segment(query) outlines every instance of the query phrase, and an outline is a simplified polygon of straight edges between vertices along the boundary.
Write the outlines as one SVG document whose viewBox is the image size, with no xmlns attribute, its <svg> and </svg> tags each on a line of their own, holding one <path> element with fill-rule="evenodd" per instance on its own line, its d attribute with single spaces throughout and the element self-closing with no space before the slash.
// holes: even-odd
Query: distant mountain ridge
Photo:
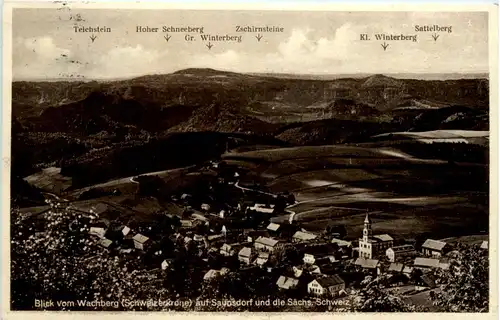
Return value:
<svg viewBox="0 0 500 320">
<path fill-rule="evenodd" d="M 178 73 L 186 73 L 186 70 L 195 70 L 199 69 L 212 70 L 235 74 L 250 75 L 264 77 L 312 80 L 332 80 L 349 78 L 354 79 L 365 78 L 374 75 L 373 73 L 349 73 L 327 74 L 312 74 L 290 73 L 265 73 L 253 72 L 241 73 L 234 71 L 226 71 L 207 68 L 188 68 L 172 72 L 173 74 Z M 384 73 L 383 75 L 394 78 L 399 79 L 430 80 L 448 80 L 471 79 L 489 79 L 489 72 L 485 71 L 484 72 L 466 73 L 451 72 L 449 73 Z M 137 76 L 128 76 L 130 77 L 112 78 L 69 78 L 65 77 L 59 78 L 15 78 L 13 82 L 68 82 L 72 83 L 77 82 L 109 82 L 130 80 L 139 77 Z"/>
<path fill-rule="evenodd" d="M 479 72 L 477 73 L 384 73 L 385 76 L 400 79 L 429 80 L 448 80 L 471 79 L 489 79 L 489 72 Z M 258 76 L 269 76 L 279 78 L 301 79 L 316 80 L 332 80 L 349 78 L 353 79 L 366 78 L 375 74 L 371 73 L 358 73 L 352 74 L 348 73 L 342 74 L 298 74 L 276 73 L 249 73 L 247 74 Z"/>
<path fill-rule="evenodd" d="M 489 81 L 484 79 L 469 79 L 434 81 L 395 78 L 379 74 L 361 78 L 346 78 L 331 80 L 292 79 L 253 75 L 203 68 L 190 68 L 163 75 L 147 75 L 126 80 L 101 82 L 13 82 L 12 112 L 16 121 L 30 131 L 61 132 L 84 135 L 95 134 L 101 131 L 117 131 L 132 132 L 191 131 L 252 132 L 269 134 L 281 124 L 329 119 L 349 119 L 358 121 L 365 118 L 375 122 L 402 121 L 401 115 L 407 114 L 416 119 L 422 117 L 421 113 L 435 108 L 463 106 L 471 110 L 487 111 L 489 106 Z M 465 119 L 462 123 L 467 124 L 468 111 L 455 117 Z M 475 122 L 474 127 L 485 127 Z M 468 129 L 466 126 L 455 129 Z"/>
</svg>

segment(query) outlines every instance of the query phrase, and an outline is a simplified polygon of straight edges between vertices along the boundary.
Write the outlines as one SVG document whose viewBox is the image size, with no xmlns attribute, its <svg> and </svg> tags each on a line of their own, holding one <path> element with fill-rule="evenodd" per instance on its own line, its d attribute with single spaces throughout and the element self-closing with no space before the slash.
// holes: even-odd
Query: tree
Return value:
<svg viewBox="0 0 500 320">
<path fill-rule="evenodd" d="M 69 301 L 102 299 L 111 301 L 132 300 L 151 298 L 159 299 L 168 297 L 169 292 L 149 281 L 155 279 L 143 265 L 140 256 L 124 257 L 99 245 L 99 239 L 88 234 L 91 221 L 97 220 L 97 216 L 84 214 L 60 203 L 48 201 L 51 209 L 37 217 L 24 217 L 16 210 L 12 211 L 11 244 L 11 308 L 15 310 L 30 310 L 35 308 L 33 299 L 52 300 L 56 303 L 60 300 Z M 119 305 L 118 309 L 112 307 L 106 308 L 98 306 L 83 306 L 75 305 L 71 310 L 139 310 L 134 306 L 125 306 Z M 35 229 L 36 220 L 42 221 L 42 231 Z M 56 304 L 53 309 L 67 309 Z"/>
<path fill-rule="evenodd" d="M 417 307 L 405 303 L 401 298 L 394 295 L 385 290 L 382 283 L 378 278 L 374 279 L 369 275 L 366 279 L 361 282 L 363 288 L 355 293 L 356 294 L 350 296 L 350 301 L 345 309 L 341 309 L 337 311 L 374 312 L 411 312 L 420 311 Z"/>
<path fill-rule="evenodd" d="M 422 270 L 417 268 L 415 268 L 411 271 L 410 278 L 411 282 L 414 283 L 419 283 L 421 282 L 421 278 L 423 274 Z"/>
<path fill-rule="evenodd" d="M 347 234 L 347 230 L 344 225 L 339 225 L 329 224 L 326 228 L 325 232 L 326 230 L 327 235 L 329 235 L 343 239 Z"/>
<path fill-rule="evenodd" d="M 434 301 L 436 305 L 440 306 L 444 311 L 455 312 L 488 312 L 489 303 L 489 279 L 488 274 L 489 268 L 488 257 L 481 254 L 481 250 L 474 246 L 459 246 L 459 253 L 450 263 L 450 269 L 437 273 L 440 283 L 444 284 L 442 292 L 431 297 Z"/>
<path fill-rule="evenodd" d="M 288 245 L 279 250 L 276 250 L 272 256 L 272 258 L 276 260 L 277 264 L 281 264 L 294 265 L 301 263 L 302 260 L 299 251 L 293 246 Z"/>
</svg>

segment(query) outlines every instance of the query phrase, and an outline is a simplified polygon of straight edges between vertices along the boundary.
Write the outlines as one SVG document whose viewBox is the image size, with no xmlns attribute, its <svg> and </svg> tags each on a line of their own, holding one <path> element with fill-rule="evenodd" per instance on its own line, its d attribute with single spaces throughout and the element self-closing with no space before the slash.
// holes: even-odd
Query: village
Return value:
<svg viewBox="0 0 500 320">
<path fill-rule="evenodd" d="M 362 234 L 356 239 L 347 239 L 345 229 L 341 227 L 331 228 L 322 233 L 305 230 L 285 208 L 295 201 L 293 195 L 285 194 L 275 195 L 239 186 L 238 173 L 226 169 L 217 171 L 217 164 L 212 164 L 211 171 L 215 168 L 217 185 L 211 185 L 208 190 L 223 189 L 222 195 L 237 192 L 241 196 L 237 202 L 233 194 L 227 202 L 216 201 L 221 190 L 206 193 L 202 200 L 189 192 L 171 196 L 171 209 L 160 215 L 154 223 L 122 222 L 120 217 L 111 220 L 105 216 L 109 206 L 93 206 L 88 212 L 89 236 L 99 241 L 100 245 L 112 254 L 128 256 L 139 261 L 139 268 L 146 268 L 150 275 L 147 280 L 163 284 L 166 278 L 181 282 L 187 281 L 179 277 L 194 277 L 188 281 L 194 285 L 194 290 L 179 284 L 177 291 L 180 296 L 196 295 L 203 287 L 216 285 L 235 275 L 243 279 L 256 279 L 260 277 L 267 283 L 253 292 L 251 298 L 265 297 L 271 291 L 281 297 L 293 299 L 290 303 L 304 299 L 318 299 L 342 300 L 365 285 L 368 279 L 383 283 L 385 289 L 403 296 L 428 295 L 432 291 L 439 292 L 439 280 L 435 273 L 450 269 L 450 260 L 457 254 L 454 245 L 437 239 L 426 239 L 421 243 L 408 243 L 397 241 L 389 234 L 378 234 L 372 227 L 370 212 L 365 213 Z M 288 215 L 288 220 L 283 223 L 273 222 L 273 216 Z M 489 241 L 482 241 L 480 248 L 487 256 Z M 232 287 L 219 290 L 237 290 Z"/>
</svg>

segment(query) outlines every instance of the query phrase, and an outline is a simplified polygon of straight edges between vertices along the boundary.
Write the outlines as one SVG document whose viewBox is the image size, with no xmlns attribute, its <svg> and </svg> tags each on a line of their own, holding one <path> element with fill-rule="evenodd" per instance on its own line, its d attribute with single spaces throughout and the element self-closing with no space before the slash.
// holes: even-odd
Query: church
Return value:
<svg viewBox="0 0 500 320">
<path fill-rule="evenodd" d="M 371 220 L 368 213 L 367 213 L 364 221 L 363 236 L 359 241 L 359 258 L 371 259 L 375 258 L 380 255 L 385 255 L 385 251 L 389 248 L 393 247 L 393 238 L 387 234 L 376 235 L 374 236 L 372 235 Z"/>
</svg>

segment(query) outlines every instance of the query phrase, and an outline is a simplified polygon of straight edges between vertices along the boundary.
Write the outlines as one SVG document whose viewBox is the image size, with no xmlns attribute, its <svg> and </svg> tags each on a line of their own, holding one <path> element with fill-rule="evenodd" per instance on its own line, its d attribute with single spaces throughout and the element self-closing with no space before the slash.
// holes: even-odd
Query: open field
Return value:
<svg viewBox="0 0 500 320">
<path fill-rule="evenodd" d="M 388 233 L 397 240 L 406 239 L 414 239 L 423 234 L 429 237 L 448 237 L 473 233 L 480 234 L 488 234 L 488 221 L 487 208 L 480 209 L 473 206 L 456 205 L 452 207 L 448 206 L 424 206 L 416 208 L 402 208 L 397 210 L 384 212 L 367 210 L 365 211 L 358 211 L 346 208 L 344 210 L 336 208 L 329 211 L 337 214 L 336 216 L 311 218 L 305 221 L 298 219 L 299 224 L 305 229 L 313 231 L 323 231 L 326 225 L 342 225 L 346 227 L 347 231 L 347 238 L 352 239 L 356 239 L 361 236 L 366 212 L 370 212 L 370 216 L 372 220 L 372 227 L 375 233 Z M 288 216 L 274 219 L 284 221 Z"/>
<path fill-rule="evenodd" d="M 387 158 L 384 154 L 373 149 L 348 146 L 334 145 L 325 145 L 323 146 L 314 146 L 294 147 L 270 149 L 263 151 L 252 151 L 240 153 L 223 155 L 222 159 L 240 159 L 260 161 L 277 161 L 291 159 L 309 158 L 313 157 L 318 158 L 331 157 L 346 158 Z"/>
<path fill-rule="evenodd" d="M 137 176 L 132 176 L 124 178 L 107 181 L 107 182 L 76 190 L 70 193 L 69 197 L 76 198 L 85 192 L 89 191 L 93 189 L 99 189 L 105 192 L 113 192 L 113 190 L 118 189 L 120 192 L 129 194 L 131 193 L 135 193 L 138 187 L 138 183 L 133 179 Z M 180 177 L 187 177 L 187 173 L 195 167 L 193 166 L 190 167 L 173 169 L 169 170 L 165 170 L 143 174 L 139 176 L 156 176 L 168 183 L 173 183 L 180 182 Z M 188 177 L 182 181 L 189 181 Z"/>
<path fill-rule="evenodd" d="M 453 244 L 459 242 L 463 244 L 474 245 L 479 245 L 484 241 L 488 241 L 490 236 L 486 235 L 467 235 L 465 236 L 453 237 L 441 239 L 439 240 L 449 243 Z"/>
<path fill-rule="evenodd" d="M 489 131 L 482 131 L 460 130 L 433 130 L 435 131 L 417 132 L 395 132 L 378 135 L 373 137 L 376 138 L 395 136 L 398 136 L 412 138 L 441 139 L 457 139 L 461 138 L 465 139 L 470 138 L 482 138 L 489 139 Z"/>
<path fill-rule="evenodd" d="M 313 231 L 322 231 L 328 225 L 345 225 L 349 238 L 355 239 L 361 235 L 364 217 L 367 212 L 371 213 L 374 229 L 378 233 L 389 233 L 397 239 L 414 238 L 421 234 L 443 237 L 487 233 L 488 227 L 488 208 L 487 165 L 464 163 L 452 164 L 446 161 L 431 159 L 424 160 L 410 156 L 395 149 L 372 147 L 321 146 L 317 147 L 281 148 L 263 152 L 255 151 L 226 155 L 229 161 L 248 162 L 256 165 L 255 170 L 250 170 L 250 176 L 258 176 L 266 181 L 264 185 L 269 192 L 292 192 L 297 202 L 287 208 L 287 212 L 293 212 L 295 221 L 305 229 Z M 291 217 L 289 213 L 272 218 L 276 222 L 285 222 Z"/>
</svg>

